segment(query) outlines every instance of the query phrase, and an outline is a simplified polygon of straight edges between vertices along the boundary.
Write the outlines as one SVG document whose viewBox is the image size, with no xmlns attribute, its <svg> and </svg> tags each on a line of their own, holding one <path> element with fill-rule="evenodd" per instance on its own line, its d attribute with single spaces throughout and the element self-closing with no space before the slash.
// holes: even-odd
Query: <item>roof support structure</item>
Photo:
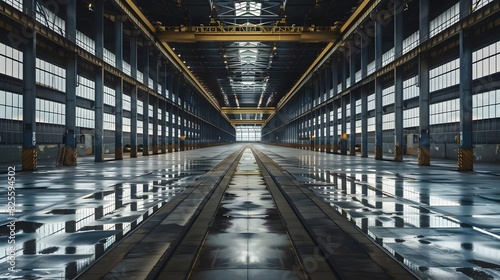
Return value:
<svg viewBox="0 0 500 280">
<path fill-rule="evenodd" d="M 335 42 L 339 37 L 339 30 L 337 26 L 315 27 L 279 26 L 249 25 L 245 25 L 227 26 L 204 26 L 182 27 L 165 27 L 161 26 L 157 27 L 158 32 L 156 34 L 158 39 L 163 42 L 177 42 L 188 43 L 213 41 L 222 42 L 299 42 L 307 43 L 316 42 Z"/>
</svg>

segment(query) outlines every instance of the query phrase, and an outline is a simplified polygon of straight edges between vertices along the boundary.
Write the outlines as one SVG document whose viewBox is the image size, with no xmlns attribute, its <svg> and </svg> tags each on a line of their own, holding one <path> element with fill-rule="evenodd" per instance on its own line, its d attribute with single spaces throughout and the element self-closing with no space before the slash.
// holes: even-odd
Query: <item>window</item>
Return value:
<svg viewBox="0 0 500 280">
<path fill-rule="evenodd" d="M 417 107 L 418 108 L 407 109 L 409 110 L 404 110 L 403 115 L 403 122 L 404 128 L 408 128 L 417 127 L 419 126 L 419 108 Z"/>
<path fill-rule="evenodd" d="M 415 76 L 413 77 L 408 79 L 403 82 L 403 100 L 406 100 L 420 96 L 419 95 L 419 90 L 416 83 L 417 83 L 417 76 Z"/>
<path fill-rule="evenodd" d="M 259 16 L 261 15 L 261 8 L 262 4 L 251 1 L 252 2 L 248 1 L 247 2 L 243 2 L 235 3 L 235 15 L 244 17 Z"/>
<path fill-rule="evenodd" d="M 23 100 L 22 95 L 4 91 L 0 91 L 0 119 L 16 120 L 23 121 L 23 112 L 22 105 Z"/>
<path fill-rule="evenodd" d="M 433 104 L 430 105 L 430 125 L 449 123 L 460 122 L 459 102 L 459 98 Z"/>
<path fill-rule="evenodd" d="M 395 89 L 394 85 L 387 88 L 383 89 L 382 94 L 382 106 L 391 105 L 389 104 L 394 104 L 395 100 L 395 96 L 394 91 L 395 93 Z"/>
<path fill-rule="evenodd" d="M 435 91 L 453 86 L 459 84 L 459 58 L 451 61 L 440 66 L 434 68 L 430 70 L 430 93 Z"/>
<path fill-rule="evenodd" d="M 36 122 L 43 123 L 55 124 L 64 125 L 65 123 L 65 104 L 55 102 L 48 100 L 36 98 Z"/>
<path fill-rule="evenodd" d="M 13 77 L 19 79 L 23 78 L 22 52 L 1 43 L 0 44 L 0 74 L 2 74 Z"/>
<path fill-rule="evenodd" d="M 261 141 L 261 127 L 259 126 L 237 126 L 236 129 L 236 141 Z"/>
</svg>

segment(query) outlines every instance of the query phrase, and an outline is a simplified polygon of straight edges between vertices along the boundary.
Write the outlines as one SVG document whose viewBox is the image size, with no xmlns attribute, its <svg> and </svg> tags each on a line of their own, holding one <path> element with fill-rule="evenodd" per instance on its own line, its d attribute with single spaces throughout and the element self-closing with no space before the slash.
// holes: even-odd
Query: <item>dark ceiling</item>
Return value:
<svg viewBox="0 0 500 280">
<path fill-rule="evenodd" d="M 274 107 L 290 89 L 311 64 L 327 43 L 273 42 L 216 42 L 176 43 L 169 44 L 199 80 L 216 98 L 222 107 Z M 331 26 L 338 21 L 346 21 L 359 2 L 355 0 L 333 0 L 239 1 L 201 0 L 151 0 L 143 1 L 135 0 L 137 5 L 151 22 L 158 21 L 164 26 L 236 25 L 251 24 L 260 25 Z"/>
</svg>

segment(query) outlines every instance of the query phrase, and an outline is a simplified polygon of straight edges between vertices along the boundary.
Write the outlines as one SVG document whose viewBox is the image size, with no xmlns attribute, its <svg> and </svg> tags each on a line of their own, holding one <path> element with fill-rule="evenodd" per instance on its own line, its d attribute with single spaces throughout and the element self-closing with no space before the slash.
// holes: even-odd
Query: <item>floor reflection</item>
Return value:
<svg viewBox="0 0 500 280">
<path fill-rule="evenodd" d="M 30 174 L 22 172 L 16 178 L 16 200 L 18 208 L 15 225 L 15 271 L 9 271 L 10 264 L 6 261 L 10 250 L 8 240 L 10 232 L 7 212 L 0 213 L 1 224 L 0 231 L 0 279 L 72 279 L 95 260 L 105 253 L 113 244 L 185 189 L 191 183 L 227 156 L 233 149 L 221 149 L 210 152 L 202 160 L 194 153 L 173 154 L 142 158 L 120 162 L 109 162 L 104 165 L 84 165 L 71 169 L 58 169 L 42 171 Z"/>
<path fill-rule="evenodd" d="M 325 200 L 336 210 L 415 272 L 421 279 L 500 279 L 500 209 L 500 203 L 496 176 L 481 174 L 463 174 L 453 171 L 405 167 L 396 163 L 302 152 L 297 155 L 281 148 L 269 149 L 269 155 L 296 178 Z"/>
<path fill-rule="evenodd" d="M 300 266 L 295 253 L 270 192 L 266 188 L 263 178 L 259 173 L 258 167 L 251 152 L 248 148 L 244 154 L 225 194 L 193 270 L 190 279 L 232 279 L 236 277 L 240 279 L 299 279 L 295 274 Z"/>
</svg>

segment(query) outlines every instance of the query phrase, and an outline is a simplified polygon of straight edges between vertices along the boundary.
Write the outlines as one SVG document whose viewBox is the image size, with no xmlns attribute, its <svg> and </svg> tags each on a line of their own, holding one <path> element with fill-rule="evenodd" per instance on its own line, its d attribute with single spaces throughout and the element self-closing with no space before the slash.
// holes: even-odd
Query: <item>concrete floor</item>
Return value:
<svg viewBox="0 0 500 280">
<path fill-rule="evenodd" d="M 429 167 L 419 167 L 414 159 L 401 163 L 390 161 L 376 161 L 372 158 L 364 158 L 326 154 L 273 146 L 255 146 L 261 150 L 320 196 L 334 208 L 410 268 L 415 274 L 423 279 L 500 279 L 500 164 L 475 164 L 476 172 L 456 172 L 456 161 L 433 161 Z"/>
<path fill-rule="evenodd" d="M 261 150 L 358 227 L 423 279 L 489 279 L 500 278 L 500 164 L 475 164 L 475 172 L 457 173 L 455 161 L 432 161 L 430 167 L 419 167 L 413 157 L 401 163 L 356 157 L 327 154 L 267 145 L 255 145 Z M 241 146 L 236 144 L 184 152 L 101 163 L 93 163 L 91 158 L 80 159 L 79 166 L 55 168 L 43 166 L 36 172 L 16 172 L 16 211 L 13 216 L 16 220 L 16 272 L 10 272 L 6 257 L 9 253 L 8 234 L 9 213 L 5 209 L 0 214 L 1 225 L 0 248 L 0 280 L 26 276 L 53 279 L 72 278 L 105 252 L 113 243 L 177 194 L 196 179 Z M 241 229 L 240 221 L 246 225 L 248 219 L 236 220 L 232 228 Z M 7 202 L 7 187 L 0 189 L 0 196 Z M 203 265 L 198 265 L 198 275 L 203 276 Z M 2 166 L 2 173 L 6 175 L 7 166 Z M 234 180 L 249 180 L 245 177 Z M 225 201 L 228 207 L 233 202 Z"/>
</svg>

